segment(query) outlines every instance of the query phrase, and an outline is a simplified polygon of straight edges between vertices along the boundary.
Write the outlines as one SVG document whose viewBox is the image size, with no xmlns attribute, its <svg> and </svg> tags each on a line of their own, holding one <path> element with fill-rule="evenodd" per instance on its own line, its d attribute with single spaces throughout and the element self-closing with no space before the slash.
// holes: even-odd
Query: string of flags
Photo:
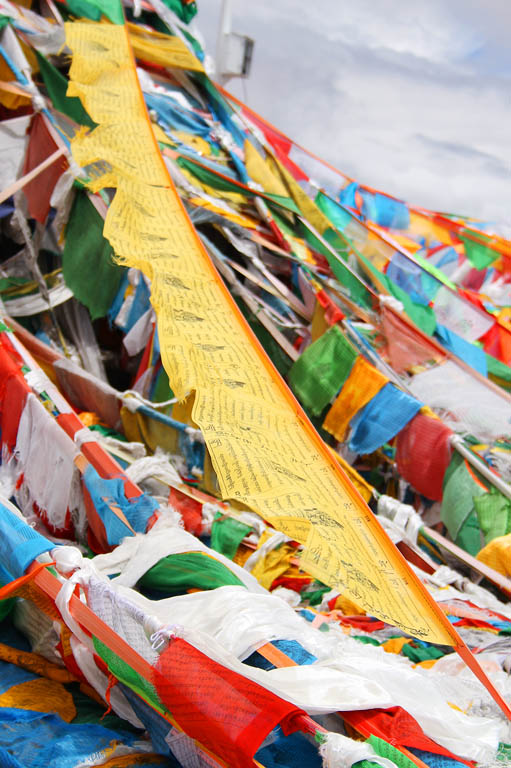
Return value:
<svg viewBox="0 0 511 768">
<path fill-rule="evenodd" d="M 511 494 L 511 244 L 496 224 L 419 208 L 355 181 L 300 146 L 211 80 L 193 3 L 188 0 L 35 0 L 17 3 L 0 0 L 0 299 L 0 619 L 2 623 L 0 703 L 0 762 L 11 765 L 287 766 L 490 766 L 510 758 L 509 682 Z"/>
</svg>

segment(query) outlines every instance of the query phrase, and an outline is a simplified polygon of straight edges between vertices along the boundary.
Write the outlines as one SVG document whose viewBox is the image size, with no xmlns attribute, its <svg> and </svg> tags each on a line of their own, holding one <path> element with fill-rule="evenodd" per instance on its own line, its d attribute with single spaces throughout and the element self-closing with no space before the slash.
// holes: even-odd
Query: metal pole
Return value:
<svg viewBox="0 0 511 768">
<path fill-rule="evenodd" d="M 493 472 L 486 464 L 471 451 L 466 446 L 460 436 L 454 435 L 450 440 L 452 447 L 456 450 L 482 475 L 504 495 L 511 500 L 511 486 L 507 483 L 499 476 Z"/>
<path fill-rule="evenodd" d="M 225 43 L 228 36 L 232 30 L 232 0 L 222 0 L 222 6 L 220 16 L 218 31 L 216 51 L 216 76 L 217 82 L 221 85 L 225 85 L 230 78 L 229 76 L 223 74 L 224 66 L 224 59 Z"/>
</svg>

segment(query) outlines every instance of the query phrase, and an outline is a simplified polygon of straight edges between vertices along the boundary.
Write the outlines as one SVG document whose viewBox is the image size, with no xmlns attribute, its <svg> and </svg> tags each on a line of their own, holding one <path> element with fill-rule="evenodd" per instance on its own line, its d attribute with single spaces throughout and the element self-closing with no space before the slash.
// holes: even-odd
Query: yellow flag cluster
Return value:
<svg viewBox="0 0 511 768">
<path fill-rule="evenodd" d="M 356 360 L 348 377 L 327 415 L 322 427 L 338 439 L 342 443 L 351 420 L 387 383 L 388 379 L 359 355 Z"/>
<path fill-rule="evenodd" d="M 204 72 L 203 66 L 199 61 L 188 49 L 180 38 L 171 36 L 133 24 L 127 24 L 131 45 L 136 58 L 158 65 L 191 71 Z"/>
<path fill-rule="evenodd" d="M 371 614 L 389 622 L 418 637 L 444 644 L 454 644 L 455 638 L 430 597 L 408 567 L 303 414 L 241 316 L 195 232 L 176 193 L 156 143 L 140 91 L 126 27 L 107 24 L 73 23 L 66 25 L 67 43 L 73 52 L 69 95 L 79 96 L 98 128 L 74 141 L 73 152 L 78 164 L 96 173 L 93 188 L 116 187 L 116 191 L 106 219 L 104 232 L 120 261 L 140 269 L 152 280 L 151 299 L 157 314 L 162 359 L 174 392 L 180 398 L 195 396 L 191 419 L 201 428 L 224 497 L 245 505 L 305 547 L 302 564 L 312 575 L 349 596 Z"/>
</svg>

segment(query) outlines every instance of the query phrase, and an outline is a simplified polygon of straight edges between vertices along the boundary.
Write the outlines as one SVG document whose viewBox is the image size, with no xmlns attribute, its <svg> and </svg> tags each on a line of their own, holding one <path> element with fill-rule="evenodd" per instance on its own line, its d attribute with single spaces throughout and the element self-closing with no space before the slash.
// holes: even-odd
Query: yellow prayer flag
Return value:
<svg viewBox="0 0 511 768">
<path fill-rule="evenodd" d="M 250 140 L 246 138 L 244 147 L 245 155 L 245 163 L 247 171 L 252 180 L 260 184 L 266 193 L 288 197 L 289 193 L 279 176 L 273 172 L 269 163 L 263 158 Z"/>
<path fill-rule="evenodd" d="M 327 414 L 322 427 L 335 437 L 339 442 L 343 441 L 350 421 L 387 383 L 388 379 L 360 355 L 356 360 L 345 383 Z"/>
<path fill-rule="evenodd" d="M 399 654 L 402 652 L 403 646 L 408 644 L 412 641 L 408 638 L 402 637 L 395 637 L 389 639 L 385 642 L 381 646 L 385 652 Z"/>
<path fill-rule="evenodd" d="M 351 481 L 355 486 L 367 504 L 372 498 L 374 489 L 365 479 L 336 452 L 332 450 L 336 460 L 348 476 Z"/>
<path fill-rule="evenodd" d="M 452 244 L 452 239 L 448 230 L 434 222 L 426 216 L 416 213 L 410 210 L 410 221 L 409 232 L 425 237 L 428 245 L 434 242 L 440 242 L 446 244 Z"/>
<path fill-rule="evenodd" d="M 511 533 L 507 535 L 495 538 L 486 545 L 476 556 L 478 560 L 507 577 L 511 577 Z"/>
<path fill-rule="evenodd" d="M 0 707 L 28 710 L 36 709 L 41 712 L 56 713 L 66 722 L 71 722 L 77 714 L 72 695 L 60 683 L 43 678 L 37 678 L 10 687 L 4 693 L 0 694 Z"/>
<path fill-rule="evenodd" d="M 202 64 L 179 37 L 165 34 L 135 24 L 127 23 L 131 45 L 136 58 L 165 67 L 182 69 L 191 71 L 204 72 Z"/>
<path fill-rule="evenodd" d="M 251 332 L 198 237 L 175 190 L 155 140 L 139 87 L 126 29 L 121 25 L 66 23 L 67 43 L 74 54 L 70 74 L 73 84 L 97 127 L 73 148 L 79 161 L 105 160 L 115 172 L 117 189 L 105 221 L 104 235 L 110 242 L 120 262 L 140 268 L 152 281 L 151 300 L 156 311 L 162 358 L 172 390 L 180 400 L 195 391 L 192 419 L 202 431 L 223 498 L 233 500 L 252 509 L 304 547 L 300 564 L 319 580 L 346 594 L 366 611 L 424 640 L 450 645 L 458 643 L 455 631 L 407 564 L 317 434 Z M 286 181 L 294 199 L 305 195 L 294 180 Z M 311 218 L 324 216 L 307 197 Z"/>
<path fill-rule="evenodd" d="M 319 208 L 308 196 L 293 177 L 287 170 L 281 162 L 274 157 L 268 157 L 268 163 L 275 173 L 278 173 L 288 190 L 288 195 L 292 198 L 304 217 L 322 236 L 327 229 L 333 228 L 331 222 Z"/>
</svg>

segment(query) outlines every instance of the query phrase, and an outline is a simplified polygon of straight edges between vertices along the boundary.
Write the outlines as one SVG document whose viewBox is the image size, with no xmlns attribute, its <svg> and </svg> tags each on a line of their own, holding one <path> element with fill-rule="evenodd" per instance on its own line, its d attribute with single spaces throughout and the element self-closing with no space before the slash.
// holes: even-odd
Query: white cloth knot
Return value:
<svg viewBox="0 0 511 768">
<path fill-rule="evenodd" d="M 368 760 L 372 762 L 377 763 L 385 768 L 396 768 L 395 764 L 391 761 L 385 758 L 378 756 L 371 745 L 366 742 L 355 741 L 347 737 L 340 734 L 330 732 L 327 737 L 325 742 L 320 748 L 320 753 L 323 759 L 324 768 L 350 768 L 353 764 L 363 760 Z"/>
<path fill-rule="evenodd" d="M 419 531 L 423 524 L 422 518 L 410 505 L 404 504 L 393 498 L 385 495 L 381 495 L 378 500 L 378 514 L 394 522 L 396 526 L 400 529 L 403 535 L 403 540 L 410 544 L 416 545 Z"/>
<path fill-rule="evenodd" d="M 97 438 L 94 433 L 88 427 L 84 427 L 76 431 L 74 435 L 73 439 L 76 446 L 79 451 L 84 443 L 93 442 L 98 442 Z"/>
<path fill-rule="evenodd" d="M 35 370 L 30 370 L 25 373 L 24 376 L 27 383 L 35 392 L 40 393 L 46 390 L 51 383 L 47 376 L 42 370 L 38 369 L 33 369 Z"/>
<path fill-rule="evenodd" d="M 404 311 L 404 306 L 402 302 L 393 296 L 380 294 L 379 297 L 380 303 L 398 312 L 403 313 Z"/>
</svg>

